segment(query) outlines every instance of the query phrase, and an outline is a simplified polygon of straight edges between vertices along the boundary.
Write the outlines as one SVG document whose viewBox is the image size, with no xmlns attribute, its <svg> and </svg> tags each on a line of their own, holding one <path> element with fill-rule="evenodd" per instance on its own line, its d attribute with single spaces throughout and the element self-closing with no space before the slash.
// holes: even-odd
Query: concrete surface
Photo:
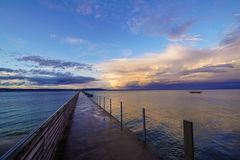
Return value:
<svg viewBox="0 0 240 160">
<path fill-rule="evenodd" d="M 125 128 L 121 130 L 120 125 L 115 119 L 101 109 L 95 104 L 87 97 L 81 93 L 80 93 L 77 105 L 73 117 L 72 124 L 69 130 L 68 135 L 66 142 L 63 146 L 61 159 L 66 160 L 155 160 L 160 158 L 152 150 L 152 149 L 141 141 L 131 132 Z"/>
</svg>

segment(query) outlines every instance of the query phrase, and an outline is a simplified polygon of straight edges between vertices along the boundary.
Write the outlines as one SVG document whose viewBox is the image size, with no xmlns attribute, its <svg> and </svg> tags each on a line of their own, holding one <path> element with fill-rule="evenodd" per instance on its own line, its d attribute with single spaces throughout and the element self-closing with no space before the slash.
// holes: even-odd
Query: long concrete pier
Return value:
<svg viewBox="0 0 240 160">
<path fill-rule="evenodd" d="M 66 142 L 62 146 L 61 152 L 57 159 L 66 160 L 153 160 L 160 159 L 158 155 L 147 145 L 136 137 L 132 132 L 125 128 L 121 129 L 120 124 L 117 120 L 112 117 L 94 103 L 86 96 L 82 93 L 80 93 L 76 107 L 73 116 L 72 123 L 67 134 Z"/>
</svg>

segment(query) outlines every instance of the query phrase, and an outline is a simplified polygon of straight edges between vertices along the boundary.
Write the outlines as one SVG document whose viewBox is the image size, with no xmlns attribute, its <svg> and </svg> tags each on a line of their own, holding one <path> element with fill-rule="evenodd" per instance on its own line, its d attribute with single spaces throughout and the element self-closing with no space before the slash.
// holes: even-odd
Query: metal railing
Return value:
<svg viewBox="0 0 240 160">
<path fill-rule="evenodd" d="M 24 138 L 20 141 L 7 152 L 2 156 L 1 155 L 0 160 L 15 160 L 19 159 L 23 160 L 28 159 L 35 159 L 46 160 L 53 159 L 54 156 L 58 146 L 62 138 L 64 132 L 66 128 L 69 124 L 71 118 L 78 99 L 79 93 L 77 93 L 67 102 L 63 105 L 51 116 L 43 123 L 36 129 L 31 132 L 28 136 Z"/>
<path fill-rule="evenodd" d="M 194 160 L 194 152 L 193 133 L 193 123 L 189 121 L 183 120 L 183 126 L 184 152 L 184 159 L 187 160 Z M 112 112 L 112 100 L 113 99 L 109 98 L 109 110 L 107 110 L 105 104 L 107 104 L 106 101 L 107 98 L 102 96 L 92 95 L 92 101 L 110 115 L 120 122 L 121 128 L 123 127 L 123 104 L 121 101 L 119 104 L 119 112 L 115 112 L 118 113 L 114 115 Z M 150 136 L 148 136 L 147 129 L 146 113 L 146 109 L 144 108 L 142 108 L 142 118 L 140 118 L 142 121 L 142 135 L 144 143 L 148 143 L 148 138 L 153 138 Z M 102 100 L 103 102 L 104 105 L 102 105 Z M 115 116 L 117 115 L 118 117 Z"/>
</svg>

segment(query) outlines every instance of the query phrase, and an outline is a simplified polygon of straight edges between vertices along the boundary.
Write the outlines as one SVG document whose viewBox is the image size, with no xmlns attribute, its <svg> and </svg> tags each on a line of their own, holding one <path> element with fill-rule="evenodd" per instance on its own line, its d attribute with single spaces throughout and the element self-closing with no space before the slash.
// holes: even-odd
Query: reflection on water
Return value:
<svg viewBox="0 0 240 160">
<path fill-rule="evenodd" d="M 123 100 L 123 115 L 124 123 L 141 138 L 142 136 L 142 108 L 146 107 L 147 123 L 147 138 L 149 143 L 166 159 L 183 159 L 183 130 L 182 121 L 183 119 L 193 121 L 194 125 L 194 133 L 195 153 L 196 159 L 212 160 L 215 159 L 221 160 L 222 159 L 238 159 L 240 156 L 240 90 L 207 90 L 200 94 L 191 94 L 187 91 L 102 91 L 94 92 L 94 94 L 107 97 L 106 100 L 106 107 L 109 111 L 109 98 L 112 98 L 113 114 L 119 119 L 120 106 L 119 102 Z"/>
<path fill-rule="evenodd" d="M 73 96 L 75 92 L 0 92 L 0 156 L 5 152 L 18 141 L 23 137 L 27 135 L 32 129 L 36 127 L 42 122 L 46 119 L 58 109 L 65 102 L 72 96 Z"/>
</svg>

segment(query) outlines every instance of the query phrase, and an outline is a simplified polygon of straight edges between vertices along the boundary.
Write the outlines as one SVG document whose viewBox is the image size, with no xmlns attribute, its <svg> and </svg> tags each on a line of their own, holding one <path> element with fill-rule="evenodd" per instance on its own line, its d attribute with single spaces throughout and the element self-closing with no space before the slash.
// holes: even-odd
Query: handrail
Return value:
<svg viewBox="0 0 240 160">
<path fill-rule="evenodd" d="M 46 120 L 35 129 L 27 136 L 21 140 L 8 151 L 3 155 L 0 158 L 0 160 L 22 159 L 27 159 L 37 157 L 40 159 L 51 159 L 55 152 L 58 144 L 62 137 L 62 135 L 65 129 L 68 124 L 67 122 L 71 116 L 73 112 L 77 102 L 79 94 L 79 91 L 78 93 L 74 95 L 71 99 L 66 102 L 53 114 Z"/>
</svg>

